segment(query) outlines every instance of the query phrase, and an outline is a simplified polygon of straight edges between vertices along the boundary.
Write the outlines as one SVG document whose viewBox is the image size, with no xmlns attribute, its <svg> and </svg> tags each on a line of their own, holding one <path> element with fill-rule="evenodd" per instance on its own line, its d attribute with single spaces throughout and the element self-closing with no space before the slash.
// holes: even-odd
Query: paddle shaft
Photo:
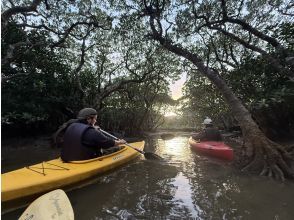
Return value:
<svg viewBox="0 0 294 220">
<path fill-rule="evenodd" d="M 103 133 L 111 137 L 116 140 L 118 140 L 120 139 L 116 137 L 109 133 L 105 131 L 100 128 L 99 130 Z M 127 143 L 124 144 L 131 148 L 135 150 L 144 155 L 145 153 L 145 152 L 139 149 L 134 147 Z"/>
</svg>

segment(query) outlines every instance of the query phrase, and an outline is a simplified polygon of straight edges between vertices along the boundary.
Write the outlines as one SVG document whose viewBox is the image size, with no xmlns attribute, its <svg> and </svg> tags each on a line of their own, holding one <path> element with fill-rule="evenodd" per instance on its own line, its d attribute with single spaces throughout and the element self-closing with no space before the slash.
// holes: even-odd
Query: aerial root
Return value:
<svg viewBox="0 0 294 220">
<path fill-rule="evenodd" d="M 268 171 L 268 177 L 272 178 L 273 176 L 272 170 L 269 168 Z"/>
<path fill-rule="evenodd" d="M 279 180 L 285 181 L 285 176 L 283 172 L 277 165 L 273 165 L 272 168 L 274 175 L 274 177 L 277 179 L 281 179 Z"/>
<path fill-rule="evenodd" d="M 243 167 L 241 171 L 248 171 L 259 172 L 259 176 L 266 176 L 278 180 L 285 181 L 286 178 L 294 179 L 294 162 L 293 164 L 294 158 L 292 154 L 293 151 L 291 146 L 291 151 L 286 150 L 281 146 L 277 144 L 272 142 L 269 139 L 268 144 L 264 143 L 263 144 L 259 143 L 260 148 L 253 148 L 254 150 L 253 154 L 248 164 Z"/>
<path fill-rule="evenodd" d="M 291 164 L 291 161 L 294 161 L 294 154 L 292 155 L 286 150 L 279 148 L 277 148 L 278 151 L 281 155 L 284 161 L 289 165 Z"/>
<path fill-rule="evenodd" d="M 286 150 L 286 152 L 293 156 L 294 154 L 294 145 L 290 146 L 288 146 Z"/>
<path fill-rule="evenodd" d="M 259 164 L 259 159 L 258 154 L 254 152 L 254 157 L 251 162 L 249 162 L 244 168 L 243 167 L 241 171 L 244 171 L 242 172 L 250 170 L 250 168 L 255 166 L 255 165 Z"/>
<path fill-rule="evenodd" d="M 266 162 L 264 161 L 263 169 L 262 170 L 259 175 L 262 176 L 266 176 L 269 171 L 269 168 Z"/>
<path fill-rule="evenodd" d="M 284 174 L 285 173 L 288 177 L 293 178 L 294 178 L 294 172 L 292 168 L 291 170 L 291 167 L 281 158 L 279 158 L 278 161 L 278 166 L 280 167 Z"/>
<path fill-rule="evenodd" d="M 269 166 L 265 161 L 264 164 L 264 165 L 262 170 L 259 175 L 262 176 L 268 176 L 268 177 L 283 181 L 285 181 L 285 174 L 288 176 L 293 178 L 293 174 L 291 171 L 291 170 L 281 158 L 278 166 L 275 162 L 275 164 Z M 279 165 L 282 164 L 282 166 Z"/>
</svg>

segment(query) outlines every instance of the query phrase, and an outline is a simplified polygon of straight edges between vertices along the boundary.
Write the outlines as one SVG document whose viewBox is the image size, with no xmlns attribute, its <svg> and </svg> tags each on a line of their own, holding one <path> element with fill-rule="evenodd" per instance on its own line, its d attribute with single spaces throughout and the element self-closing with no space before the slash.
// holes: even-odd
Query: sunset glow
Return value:
<svg viewBox="0 0 294 220">
<path fill-rule="evenodd" d="M 184 72 L 181 76 L 181 78 L 173 83 L 172 82 L 169 86 L 171 93 L 171 97 L 175 100 L 176 100 L 182 97 L 183 95 L 182 89 L 187 79 L 187 74 L 185 73 Z M 170 107 L 164 114 L 165 117 L 174 117 L 178 115 L 175 113 L 175 109 L 174 107 Z"/>
<path fill-rule="evenodd" d="M 167 112 L 163 115 L 166 117 L 173 117 L 178 115 L 174 112 L 168 111 L 170 112 Z"/>
<path fill-rule="evenodd" d="M 171 95 L 174 100 L 176 100 L 183 96 L 182 90 L 183 86 L 186 81 L 186 77 L 187 77 L 186 73 L 183 73 L 180 79 L 178 80 L 174 83 L 169 86 L 171 91 Z"/>
</svg>

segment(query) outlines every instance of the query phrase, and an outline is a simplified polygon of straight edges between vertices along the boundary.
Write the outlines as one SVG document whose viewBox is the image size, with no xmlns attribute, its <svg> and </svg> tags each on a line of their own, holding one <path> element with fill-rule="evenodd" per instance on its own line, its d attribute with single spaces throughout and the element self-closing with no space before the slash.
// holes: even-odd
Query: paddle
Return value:
<svg viewBox="0 0 294 220">
<path fill-rule="evenodd" d="M 135 150 L 144 155 L 146 159 L 150 159 L 159 160 L 163 159 L 163 158 L 156 154 L 155 153 L 147 152 L 144 151 L 134 147 L 127 143 L 124 144 L 131 148 Z M 100 128 L 99 129 L 100 131 L 105 134 L 111 137 L 116 140 L 118 140 L 120 139 L 116 137 L 109 133 L 105 131 Z"/>
<path fill-rule="evenodd" d="M 53 220 L 73 220 L 74 218 L 74 213 L 70 202 L 67 196 L 63 190 L 59 189 L 57 189 L 41 196 L 31 203 L 29 206 L 20 217 L 19 220 Z"/>
</svg>

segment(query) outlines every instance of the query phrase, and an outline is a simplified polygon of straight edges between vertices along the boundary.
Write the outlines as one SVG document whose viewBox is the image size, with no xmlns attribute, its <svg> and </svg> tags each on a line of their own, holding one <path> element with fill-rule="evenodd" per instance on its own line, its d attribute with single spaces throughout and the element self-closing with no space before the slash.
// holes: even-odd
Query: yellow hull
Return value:
<svg viewBox="0 0 294 220">
<path fill-rule="evenodd" d="M 2 180 L 1 197 L 2 202 L 13 200 L 46 192 L 82 181 L 94 176 L 100 174 L 117 167 L 133 159 L 140 154 L 136 151 L 127 146 L 119 151 L 105 156 L 89 160 L 66 163 L 62 162 L 60 158 L 30 166 L 6 173 L 1 175 Z M 134 147 L 143 150 L 145 142 L 143 141 L 130 144 Z"/>
</svg>

